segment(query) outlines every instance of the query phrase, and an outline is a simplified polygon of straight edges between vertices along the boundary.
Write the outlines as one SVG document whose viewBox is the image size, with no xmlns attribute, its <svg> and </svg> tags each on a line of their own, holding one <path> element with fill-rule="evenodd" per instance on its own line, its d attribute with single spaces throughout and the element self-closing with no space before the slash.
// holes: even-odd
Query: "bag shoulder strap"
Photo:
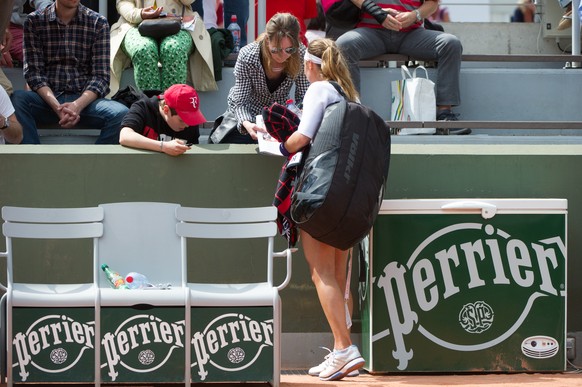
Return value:
<svg viewBox="0 0 582 387">
<path fill-rule="evenodd" d="M 338 92 L 343 98 L 347 100 L 348 99 L 346 95 L 340 85 L 335 81 L 328 81 Z"/>
</svg>

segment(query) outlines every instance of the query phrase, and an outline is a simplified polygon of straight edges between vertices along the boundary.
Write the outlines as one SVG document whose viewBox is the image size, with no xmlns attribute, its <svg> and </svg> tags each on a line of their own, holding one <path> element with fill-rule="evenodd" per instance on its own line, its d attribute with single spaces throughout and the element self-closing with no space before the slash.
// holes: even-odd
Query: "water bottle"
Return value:
<svg viewBox="0 0 582 387">
<path fill-rule="evenodd" d="M 130 289 L 141 289 L 146 287 L 150 287 L 152 286 L 149 282 L 147 277 L 144 275 L 140 273 L 134 272 L 130 272 L 132 273 L 128 273 L 125 277 L 125 281 L 127 285 Z"/>
<path fill-rule="evenodd" d="M 102 264 L 101 268 L 105 273 L 107 279 L 111 286 L 116 289 L 129 289 L 129 288 L 125 282 L 124 278 L 118 273 L 110 269 L 108 265 L 106 264 Z"/>
<path fill-rule="evenodd" d="M 300 118 L 302 117 L 302 112 L 297 106 L 294 102 L 293 99 L 288 99 L 286 102 L 286 106 L 288 110 L 292 111 L 294 113 Z"/>
<path fill-rule="evenodd" d="M 232 33 L 233 37 L 233 44 L 234 46 L 233 53 L 238 53 L 240 48 L 241 33 L 241 29 L 237 22 L 237 16 L 232 14 L 231 18 L 231 22 L 227 29 Z"/>
</svg>

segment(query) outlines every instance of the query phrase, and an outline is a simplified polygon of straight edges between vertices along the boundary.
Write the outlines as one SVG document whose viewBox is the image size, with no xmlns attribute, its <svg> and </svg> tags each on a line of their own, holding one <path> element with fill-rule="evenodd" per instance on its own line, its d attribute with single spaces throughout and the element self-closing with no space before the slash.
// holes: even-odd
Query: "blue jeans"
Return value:
<svg viewBox="0 0 582 387">
<path fill-rule="evenodd" d="M 58 115 L 49 107 L 39 94 L 33 91 L 15 90 L 12 96 L 12 102 L 14 106 L 16 116 L 23 128 L 23 139 L 22 144 L 41 144 L 36 126 L 51 126 L 58 125 L 59 119 Z M 95 144 L 118 144 L 121 122 L 128 110 L 126 106 L 118 102 L 102 98 L 98 98 L 85 108 L 81 113 L 81 117 L 77 127 L 81 127 L 101 129 L 100 135 Z M 61 104 L 74 101 L 79 97 L 79 94 L 62 94 L 56 94 L 57 99 Z"/>
<path fill-rule="evenodd" d="M 247 23 L 249 16 L 249 0 L 224 0 L 223 9 L 224 7 L 224 22 L 225 28 L 229 25 L 231 20 L 231 17 L 234 13 L 237 17 L 237 22 L 241 29 L 241 38 L 240 47 L 246 46 L 247 42 Z"/>
</svg>

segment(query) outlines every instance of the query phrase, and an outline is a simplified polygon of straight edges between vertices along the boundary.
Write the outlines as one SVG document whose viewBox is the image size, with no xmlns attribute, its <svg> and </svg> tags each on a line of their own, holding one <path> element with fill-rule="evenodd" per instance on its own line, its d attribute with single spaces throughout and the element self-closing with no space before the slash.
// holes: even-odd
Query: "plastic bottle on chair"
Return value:
<svg viewBox="0 0 582 387">
<path fill-rule="evenodd" d="M 300 118 L 302 117 L 302 113 L 301 109 L 298 108 L 293 99 L 288 99 L 286 102 L 286 106 L 288 110 L 292 111 L 294 113 Z"/>
<path fill-rule="evenodd" d="M 108 265 L 106 264 L 102 264 L 101 268 L 105 273 L 107 279 L 111 286 L 116 289 L 129 289 L 129 288 L 125 282 L 124 278 L 118 273 L 110 269 Z"/>
<path fill-rule="evenodd" d="M 234 47 L 232 52 L 234 53 L 238 53 L 240 49 L 241 31 L 241 29 L 237 22 L 237 16 L 232 14 L 231 18 L 231 22 L 227 29 L 232 33 L 233 37 L 233 43 Z"/>
<path fill-rule="evenodd" d="M 147 277 L 144 275 L 140 273 L 135 272 L 131 272 L 127 274 L 125 278 L 125 282 L 130 289 L 140 289 L 153 286 L 149 283 L 149 282 Z"/>
</svg>

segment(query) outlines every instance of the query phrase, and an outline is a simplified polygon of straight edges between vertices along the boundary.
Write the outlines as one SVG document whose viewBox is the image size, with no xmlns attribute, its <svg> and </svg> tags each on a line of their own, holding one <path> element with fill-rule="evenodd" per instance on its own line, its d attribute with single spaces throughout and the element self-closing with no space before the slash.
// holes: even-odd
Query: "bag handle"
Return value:
<svg viewBox="0 0 582 387">
<path fill-rule="evenodd" d="M 405 79 L 410 78 L 410 79 L 414 78 L 418 78 L 417 77 L 416 73 L 418 69 L 424 70 L 426 79 L 429 79 L 428 73 L 427 69 L 423 66 L 418 66 L 414 69 L 412 73 L 410 71 L 406 65 L 401 65 L 401 70 L 402 78 Z"/>
<path fill-rule="evenodd" d="M 407 66 L 405 65 L 401 65 L 401 69 L 402 79 L 413 78 L 413 77 L 410 72 Z"/>
<path fill-rule="evenodd" d="M 425 74 L 425 78 L 428 79 L 429 79 L 428 73 L 427 69 L 423 66 L 420 65 L 415 68 L 413 72 L 413 76 L 416 78 L 417 77 L 416 72 L 419 69 L 424 70 Z"/>
</svg>

